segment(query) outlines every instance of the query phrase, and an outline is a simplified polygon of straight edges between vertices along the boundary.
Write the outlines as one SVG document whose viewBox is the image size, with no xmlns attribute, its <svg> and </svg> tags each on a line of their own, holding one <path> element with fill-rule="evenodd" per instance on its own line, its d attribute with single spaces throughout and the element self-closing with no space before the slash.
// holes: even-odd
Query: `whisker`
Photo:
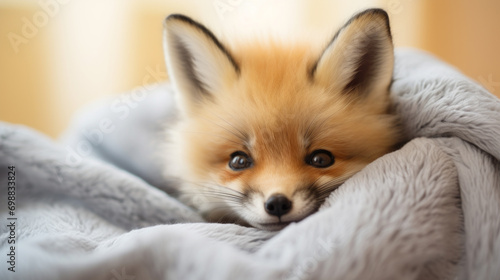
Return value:
<svg viewBox="0 0 500 280">
<path fill-rule="evenodd" d="M 234 194 L 243 195 L 244 195 L 242 192 L 235 190 L 225 186 L 212 183 L 205 183 L 207 184 L 197 182 L 189 181 L 183 181 L 190 184 L 199 186 L 206 189 L 217 190 L 222 190 L 234 193 Z"/>
<path fill-rule="evenodd" d="M 343 184 L 348 177 L 344 177 L 343 175 L 343 177 L 328 181 L 322 184 L 317 187 L 315 192 L 316 196 L 315 197 L 318 201 L 322 202 L 323 201 L 335 190 L 341 185 Z"/>
<path fill-rule="evenodd" d="M 221 198 L 226 199 L 232 201 L 240 202 L 242 199 L 242 197 L 238 196 L 236 196 L 224 193 L 206 192 L 184 192 L 184 194 L 196 196 L 197 195 L 203 195 L 208 197 Z"/>
<path fill-rule="evenodd" d="M 325 185 L 320 188 L 317 189 L 317 194 L 321 196 L 322 195 L 327 194 L 327 195 L 339 187 L 341 184 L 332 183 L 332 184 Z"/>
<path fill-rule="evenodd" d="M 203 189 L 198 191 L 198 192 L 211 193 L 218 194 L 222 194 L 227 196 L 236 197 L 241 197 L 244 195 L 240 193 L 232 193 L 224 191 L 211 189 Z"/>
<path fill-rule="evenodd" d="M 232 222 L 229 217 L 230 217 L 230 214 L 228 213 L 223 215 L 216 221 L 219 223 L 223 223 Z"/>
<path fill-rule="evenodd" d="M 245 197 L 241 194 L 234 194 L 223 192 L 209 190 L 206 190 L 198 192 L 202 194 L 218 196 L 233 199 L 242 199 Z"/>
<path fill-rule="evenodd" d="M 226 209 L 233 210 L 234 208 L 234 206 L 232 205 L 226 205 L 223 204 L 219 205 L 214 205 L 216 206 L 211 208 L 212 211 L 215 210 L 223 209 L 228 210 Z"/>
<path fill-rule="evenodd" d="M 242 207 L 245 196 L 242 192 L 223 186 L 219 185 L 205 184 L 193 182 L 189 182 L 192 184 L 201 188 L 199 190 L 195 190 L 181 191 L 185 195 L 191 195 L 195 196 L 197 195 L 201 195 L 207 198 L 211 198 L 219 201 L 207 200 L 206 203 L 212 204 L 216 203 L 225 204 L 236 207 Z"/>
</svg>

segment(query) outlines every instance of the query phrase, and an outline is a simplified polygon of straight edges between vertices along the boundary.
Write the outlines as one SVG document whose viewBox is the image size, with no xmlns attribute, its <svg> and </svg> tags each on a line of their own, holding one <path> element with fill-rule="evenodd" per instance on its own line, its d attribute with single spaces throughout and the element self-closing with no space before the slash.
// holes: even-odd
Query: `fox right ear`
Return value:
<svg viewBox="0 0 500 280">
<path fill-rule="evenodd" d="M 347 22 L 336 34 L 312 69 L 311 74 L 314 80 L 330 88 L 335 88 L 348 96 L 357 97 L 364 97 L 385 98 L 392 79 L 394 56 L 388 16 L 386 12 L 380 9 L 370 9 L 356 15 Z"/>
<path fill-rule="evenodd" d="M 164 26 L 164 48 L 166 61 L 168 72 L 177 90 L 181 95 L 181 106 L 192 108 L 205 100 L 210 100 L 230 82 L 236 80 L 239 73 L 239 67 L 228 51 L 207 28 L 185 16 L 175 14 L 167 17 Z"/>
</svg>

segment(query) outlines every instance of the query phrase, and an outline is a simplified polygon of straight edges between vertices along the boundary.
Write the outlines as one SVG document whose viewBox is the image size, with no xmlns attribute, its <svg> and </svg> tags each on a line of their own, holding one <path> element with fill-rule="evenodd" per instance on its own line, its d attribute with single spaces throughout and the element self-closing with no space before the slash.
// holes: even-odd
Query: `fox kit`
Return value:
<svg viewBox="0 0 500 280">
<path fill-rule="evenodd" d="M 392 78 L 394 54 L 387 12 L 378 8 L 359 13 L 347 22 L 323 49 L 316 51 L 306 44 L 270 42 L 235 43 L 228 45 L 219 41 L 206 27 L 182 15 L 170 15 L 165 22 L 164 45 L 168 70 L 177 94 L 181 119 L 168 131 L 168 171 L 181 179 L 180 200 L 199 210 L 210 221 L 229 221 L 269 230 L 278 230 L 293 222 L 298 222 L 316 211 L 333 190 L 372 161 L 394 149 L 400 138 L 396 117 L 390 114 L 389 89 Z"/>
</svg>

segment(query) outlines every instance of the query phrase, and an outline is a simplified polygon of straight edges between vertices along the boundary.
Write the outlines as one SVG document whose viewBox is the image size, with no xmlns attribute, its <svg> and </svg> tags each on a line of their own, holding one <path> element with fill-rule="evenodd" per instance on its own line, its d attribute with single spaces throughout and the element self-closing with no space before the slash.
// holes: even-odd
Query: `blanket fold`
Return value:
<svg viewBox="0 0 500 280">
<path fill-rule="evenodd" d="M 206 224 L 198 214 L 172 197 L 176 183 L 163 177 L 159 153 L 163 139 L 164 124 L 175 120 L 176 112 L 172 89 L 168 84 L 149 86 L 147 95 L 128 94 L 135 104 L 124 103 L 121 96 L 110 97 L 80 112 L 59 143 L 23 126 L 0 123 L 0 185 L 8 186 L 7 166 L 15 166 L 15 215 L 9 213 L 6 187 L 0 197 L 0 279 L 427 279 L 498 279 L 500 270 L 500 100 L 450 66 L 427 54 L 416 50 L 397 49 L 391 97 L 409 141 L 401 149 L 377 159 L 333 192 L 317 213 L 278 232 L 270 232 L 228 224 Z M 15 247 L 15 263 L 8 263 L 11 246 Z M 7 226 L 10 218 L 16 217 L 14 234 Z M 15 234 L 15 244 L 7 243 L 11 235 Z M 14 266 L 15 273 L 7 269 Z"/>
</svg>

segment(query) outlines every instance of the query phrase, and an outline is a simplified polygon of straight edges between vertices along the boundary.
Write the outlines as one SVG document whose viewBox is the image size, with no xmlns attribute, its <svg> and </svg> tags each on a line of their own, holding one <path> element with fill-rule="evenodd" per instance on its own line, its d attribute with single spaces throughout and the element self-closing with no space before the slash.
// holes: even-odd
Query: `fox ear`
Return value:
<svg viewBox="0 0 500 280">
<path fill-rule="evenodd" d="M 327 87 L 355 97 L 361 97 L 374 94 L 386 94 L 391 83 L 394 59 L 393 48 L 388 16 L 384 10 L 378 9 L 371 9 L 360 13 L 351 18 L 336 34 L 328 45 L 319 59 L 313 67 L 311 73 L 314 80 Z"/>
<path fill-rule="evenodd" d="M 221 91 L 225 84 L 230 81 L 236 79 L 239 73 L 239 67 L 228 51 L 207 28 L 185 16 L 175 14 L 167 17 L 164 26 L 164 49 L 167 67 L 170 77 L 180 93 L 183 106 L 192 106 L 206 99 L 212 99 L 217 92 Z"/>
</svg>

